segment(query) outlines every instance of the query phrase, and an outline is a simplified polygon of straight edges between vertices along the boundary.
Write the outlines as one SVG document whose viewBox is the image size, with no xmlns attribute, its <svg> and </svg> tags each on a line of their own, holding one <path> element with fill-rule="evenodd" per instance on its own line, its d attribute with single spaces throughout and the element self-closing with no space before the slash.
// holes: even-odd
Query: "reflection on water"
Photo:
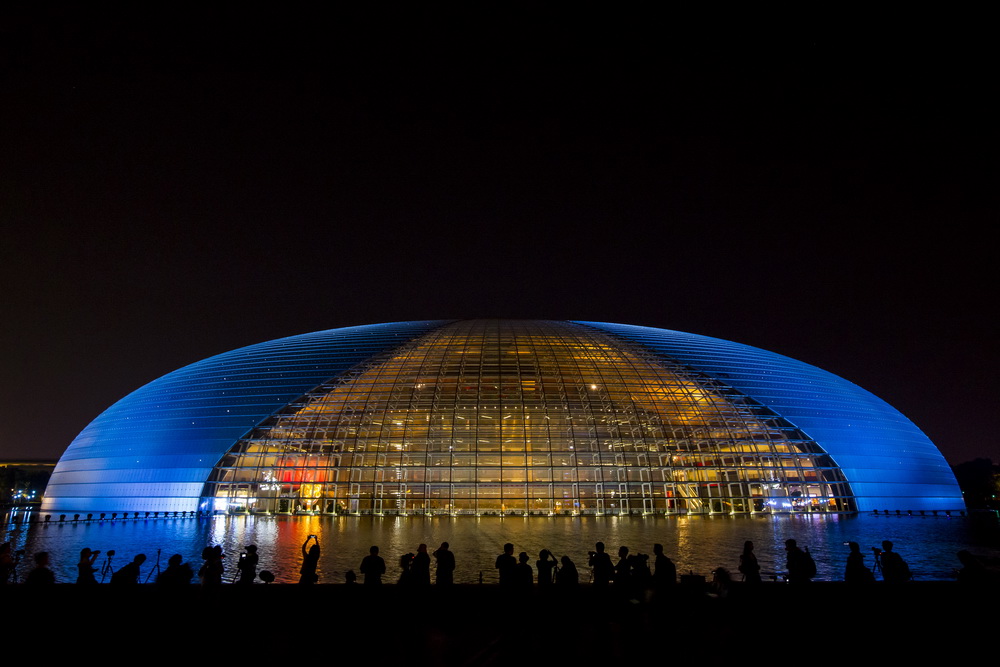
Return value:
<svg viewBox="0 0 1000 667">
<path fill-rule="evenodd" d="M 784 539 L 793 538 L 811 550 L 818 567 L 817 579 L 841 580 L 848 549 L 843 543 L 856 540 L 866 554 L 866 564 L 872 566 L 871 547 L 890 539 L 919 579 L 948 579 L 958 564 L 954 553 L 963 548 L 988 556 L 999 556 L 996 523 L 985 525 L 968 518 L 807 515 L 779 517 L 493 517 L 229 517 L 38 525 L 23 529 L 8 523 L 2 528 L 2 541 L 12 541 L 15 549 L 25 549 L 27 555 L 19 573 L 26 575 L 31 552 L 49 550 L 58 582 L 75 581 L 77 556 L 83 546 L 99 550 L 116 550 L 115 569 L 143 551 L 152 565 L 160 548 L 162 566 L 172 553 L 181 553 L 197 571 L 205 544 L 223 544 L 229 581 L 235 573 L 235 558 L 246 544 L 258 544 L 261 569 L 272 569 L 278 582 L 296 582 L 301 558 L 300 546 L 309 534 L 318 534 L 322 550 L 319 570 L 321 583 L 341 583 L 348 568 L 356 570 L 371 545 L 379 545 L 387 564 L 386 581 L 393 581 L 398 573 L 398 557 L 425 542 L 431 552 L 443 541 L 448 541 L 457 558 L 456 583 L 495 582 L 494 560 L 505 542 L 513 542 L 516 552 L 527 551 L 533 563 L 541 549 L 548 548 L 558 557 L 568 554 L 581 570 L 581 580 L 587 581 L 586 555 L 597 540 L 604 541 L 613 555 L 621 544 L 636 552 L 652 554 L 652 544 L 661 542 L 681 573 L 707 574 L 719 565 L 735 571 L 744 540 L 752 540 L 764 573 L 784 570 Z"/>
</svg>

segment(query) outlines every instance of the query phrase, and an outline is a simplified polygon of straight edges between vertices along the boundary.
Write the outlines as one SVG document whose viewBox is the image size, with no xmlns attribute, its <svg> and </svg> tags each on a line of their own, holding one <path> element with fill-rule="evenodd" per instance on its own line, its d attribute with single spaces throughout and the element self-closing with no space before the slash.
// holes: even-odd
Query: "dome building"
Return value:
<svg viewBox="0 0 1000 667">
<path fill-rule="evenodd" d="M 118 401 L 86 427 L 63 454 L 47 487 L 43 512 L 126 512 L 187 511 L 350 514 L 717 514 L 951 510 L 964 509 L 961 493 L 943 456 L 918 428 L 888 404 L 844 379 L 799 361 L 745 345 L 682 332 L 599 322 L 471 320 L 402 322 L 335 329 L 274 340 L 214 356 L 165 375 Z"/>
</svg>

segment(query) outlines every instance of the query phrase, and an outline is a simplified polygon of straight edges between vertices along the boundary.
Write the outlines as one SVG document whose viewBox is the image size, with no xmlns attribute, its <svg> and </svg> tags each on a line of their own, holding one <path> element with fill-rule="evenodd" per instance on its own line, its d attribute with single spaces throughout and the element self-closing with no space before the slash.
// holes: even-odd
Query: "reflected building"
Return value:
<svg viewBox="0 0 1000 667">
<path fill-rule="evenodd" d="M 106 512 L 187 511 L 349 514 L 734 514 L 890 510 L 913 511 L 965 509 L 955 478 L 938 450 L 916 426 L 888 404 L 842 378 L 793 359 L 733 342 L 663 329 L 592 322 L 472 320 L 403 322 L 336 329 L 275 340 L 215 356 L 170 373 L 128 395 L 93 421 L 71 444 L 53 473 L 42 508 L 47 511 Z"/>
</svg>

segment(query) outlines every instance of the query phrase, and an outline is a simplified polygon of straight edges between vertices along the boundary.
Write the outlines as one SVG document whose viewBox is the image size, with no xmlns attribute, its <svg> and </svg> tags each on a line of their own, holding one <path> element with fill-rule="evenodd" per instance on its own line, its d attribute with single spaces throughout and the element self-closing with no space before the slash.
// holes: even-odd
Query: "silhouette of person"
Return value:
<svg viewBox="0 0 1000 667">
<path fill-rule="evenodd" d="M 741 554 L 738 569 L 743 575 L 744 582 L 749 583 L 762 583 L 759 564 L 755 555 L 753 542 L 748 540 L 744 544 L 744 548 Z"/>
<path fill-rule="evenodd" d="M 653 548 L 655 558 L 654 563 L 655 570 L 653 576 L 654 588 L 661 590 L 676 585 L 676 567 L 672 560 L 665 555 L 662 544 L 656 543 Z"/>
<path fill-rule="evenodd" d="M 199 572 L 199 576 L 203 586 L 212 586 L 221 585 L 224 568 L 222 561 L 223 557 L 222 549 L 220 545 L 213 546 L 208 546 L 202 551 L 203 564 Z"/>
<path fill-rule="evenodd" d="M 561 556 L 561 566 L 556 573 L 556 584 L 562 586 L 576 586 L 579 582 L 579 578 L 578 571 L 573 561 L 567 555 Z"/>
<path fill-rule="evenodd" d="M 515 567 L 515 585 L 520 588 L 530 588 L 534 582 L 534 574 L 529 562 L 529 555 L 525 552 L 520 552 L 518 556 L 518 562 Z"/>
<path fill-rule="evenodd" d="M 430 557 L 428 553 L 426 544 L 420 544 L 416 555 L 414 556 L 411 570 L 413 583 L 416 585 L 430 585 Z"/>
<path fill-rule="evenodd" d="M 309 585 L 317 583 L 318 579 L 317 568 L 321 552 L 317 535 L 309 535 L 301 548 L 303 560 L 300 569 L 300 578 L 298 583 L 301 585 Z M 310 546 L 307 551 L 310 540 L 315 540 L 315 543 Z"/>
<path fill-rule="evenodd" d="M 353 570 L 349 570 L 345 572 L 345 585 L 357 585 L 357 578 L 356 574 Z"/>
<path fill-rule="evenodd" d="M 844 577 L 846 582 L 851 583 L 869 583 L 874 581 L 874 576 L 872 572 L 864 563 L 864 556 L 860 550 L 859 544 L 855 542 L 849 542 L 849 553 L 846 564 Z"/>
<path fill-rule="evenodd" d="M 620 546 L 618 553 L 619 561 L 614 568 L 614 582 L 616 586 L 628 586 L 630 578 L 630 565 L 628 559 L 629 548 L 625 546 Z"/>
<path fill-rule="evenodd" d="M 369 551 L 369 555 L 364 558 L 360 565 L 360 571 L 364 576 L 364 585 L 375 586 L 382 584 L 382 576 L 386 570 L 385 562 L 379 555 L 379 546 L 372 546 Z"/>
<path fill-rule="evenodd" d="M 141 565 L 145 562 L 146 558 L 145 554 L 137 554 L 131 562 L 125 565 L 112 575 L 110 582 L 113 585 L 135 585 L 139 583 L 139 579 L 141 572 Z"/>
<path fill-rule="evenodd" d="M 209 563 L 212 557 L 212 546 L 209 545 L 203 548 L 201 555 L 203 562 L 198 572 L 199 580 L 202 585 L 206 585 L 206 575 L 209 567 Z"/>
<path fill-rule="evenodd" d="M 398 582 L 399 585 L 410 585 L 414 583 L 413 579 L 412 566 L 414 558 L 414 554 L 412 552 L 403 555 L 400 557 L 399 564 L 401 572 Z"/>
<path fill-rule="evenodd" d="M 182 554 L 174 554 L 168 560 L 168 567 L 156 578 L 156 584 L 160 586 L 171 587 L 185 585 L 189 585 L 193 578 L 194 574 L 191 568 L 187 563 L 182 563 Z"/>
<path fill-rule="evenodd" d="M 50 561 L 48 552 L 43 551 L 34 554 L 34 559 L 36 566 L 28 575 L 25 580 L 25 584 L 32 585 L 48 585 L 55 584 L 55 580 L 54 573 L 49 569 Z"/>
<path fill-rule="evenodd" d="M 802 583 L 809 582 L 814 575 L 811 558 L 797 546 L 796 540 L 792 539 L 788 539 L 785 541 L 787 580 L 792 583 Z"/>
<path fill-rule="evenodd" d="M 433 553 L 436 563 L 436 584 L 441 585 L 449 585 L 453 583 L 453 575 L 455 568 L 455 558 L 453 553 L 449 551 L 449 542 L 443 542 L 439 548 Z"/>
<path fill-rule="evenodd" d="M 95 573 L 98 569 L 94 567 L 94 563 L 99 555 L 101 551 L 92 551 L 88 548 L 81 549 L 80 559 L 77 565 L 78 575 L 76 582 L 78 584 L 97 584 Z"/>
<path fill-rule="evenodd" d="M 992 578 L 986 567 L 980 559 L 970 552 L 966 550 L 957 551 L 957 557 L 963 566 L 957 573 L 957 581 L 963 584 L 983 584 L 990 583 Z"/>
<path fill-rule="evenodd" d="M 597 542 L 595 546 L 596 551 L 589 553 L 589 559 L 588 564 L 592 568 L 593 576 L 593 584 L 596 586 L 606 586 L 614 576 L 615 570 L 611 560 L 610 555 L 605 552 L 605 546 L 603 542 Z"/>
<path fill-rule="evenodd" d="M 536 566 L 538 573 L 538 582 L 539 586 L 548 586 L 554 583 L 554 573 L 557 568 L 558 562 L 550 551 L 544 549 L 540 551 L 538 560 L 536 562 Z"/>
<path fill-rule="evenodd" d="M 248 545 L 246 548 L 246 553 L 241 556 L 237 564 L 239 572 L 239 577 L 236 583 L 247 585 L 252 584 L 256 577 L 256 570 L 259 560 L 256 545 Z"/>
<path fill-rule="evenodd" d="M 712 596 L 722 599 L 728 597 L 731 581 L 732 581 L 730 572 L 724 568 L 720 567 L 713 570 L 713 580 L 710 587 Z"/>
<path fill-rule="evenodd" d="M 639 553 L 627 556 L 627 563 L 630 570 L 630 584 L 634 590 L 644 590 L 649 587 L 651 579 L 651 575 L 648 564 L 648 555 Z"/>
<path fill-rule="evenodd" d="M 498 571 L 499 577 L 499 584 L 502 586 L 511 586 L 515 584 L 516 578 L 516 570 L 517 562 L 513 556 L 514 546 L 510 542 L 503 545 L 503 553 L 498 556 L 495 562 L 495 567 Z"/>
<path fill-rule="evenodd" d="M 893 543 L 890 541 L 882 541 L 883 552 L 881 555 L 881 562 L 883 581 L 890 583 L 902 583 L 910 580 L 912 575 L 908 566 L 899 554 L 893 551 Z"/>
</svg>

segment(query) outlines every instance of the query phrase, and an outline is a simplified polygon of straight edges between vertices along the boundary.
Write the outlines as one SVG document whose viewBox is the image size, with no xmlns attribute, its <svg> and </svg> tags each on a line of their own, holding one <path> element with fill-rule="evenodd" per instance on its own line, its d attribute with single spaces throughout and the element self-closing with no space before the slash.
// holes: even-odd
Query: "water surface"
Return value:
<svg viewBox="0 0 1000 667">
<path fill-rule="evenodd" d="M 558 556 L 569 555 L 580 569 L 581 580 L 588 580 L 587 553 L 599 539 L 614 556 L 621 544 L 651 556 L 653 543 L 661 543 L 680 571 L 707 575 L 719 565 L 735 572 L 744 540 L 753 540 L 763 573 L 784 571 L 784 539 L 793 538 L 810 550 L 817 564 L 817 579 L 841 580 L 848 550 L 843 542 L 858 541 L 866 555 L 866 564 L 872 566 L 871 547 L 890 539 L 920 580 L 950 579 L 958 563 L 954 553 L 963 548 L 990 557 L 1000 556 L 996 523 L 968 518 L 823 515 L 794 516 L 596 517 L 353 517 L 221 516 L 212 518 L 34 524 L 27 528 L 6 522 L 0 530 L 0 537 L 28 554 L 19 574 L 26 575 L 31 552 L 49 550 L 58 582 L 74 581 L 80 548 L 117 551 L 111 565 L 116 569 L 141 552 L 150 557 L 143 573 L 149 573 L 160 549 L 162 566 L 171 554 L 180 553 L 197 570 L 204 545 L 221 544 L 226 554 L 227 581 L 235 574 L 234 562 L 245 545 L 258 544 L 261 568 L 273 571 L 278 582 L 297 582 L 301 545 L 309 534 L 318 535 L 322 550 L 319 571 L 322 583 L 340 583 L 347 569 L 356 570 L 371 545 L 379 545 L 387 564 L 386 582 L 398 577 L 398 557 L 425 542 L 431 552 L 446 540 L 457 559 L 456 583 L 496 582 L 494 560 L 505 542 L 513 542 L 516 552 L 527 551 L 533 563 L 543 547 Z"/>
</svg>

